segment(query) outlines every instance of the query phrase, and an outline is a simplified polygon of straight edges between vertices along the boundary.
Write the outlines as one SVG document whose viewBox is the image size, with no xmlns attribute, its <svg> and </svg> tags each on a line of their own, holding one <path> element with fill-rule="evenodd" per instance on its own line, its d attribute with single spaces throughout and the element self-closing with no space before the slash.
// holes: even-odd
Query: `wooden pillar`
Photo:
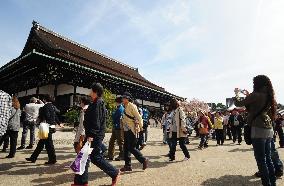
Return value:
<svg viewBox="0 0 284 186">
<path fill-rule="evenodd" d="M 144 107 L 144 103 L 143 99 L 141 99 L 142 101 L 142 107 Z"/>
<path fill-rule="evenodd" d="M 39 86 L 37 86 L 36 93 L 37 97 L 39 94 Z"/>
<path fill-rule="evenodd" d="M 75 105 L 76 99 L 76 92 L 77 86 L 74 86 L 73 100 L 73 107 Z"/>
</svg>

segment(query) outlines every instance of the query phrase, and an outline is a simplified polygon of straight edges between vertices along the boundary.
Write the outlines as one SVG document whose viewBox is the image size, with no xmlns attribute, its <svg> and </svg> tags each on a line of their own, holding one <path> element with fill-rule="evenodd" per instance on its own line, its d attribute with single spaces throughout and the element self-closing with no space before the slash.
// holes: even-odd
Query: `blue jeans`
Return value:
<svg viewBox="0 0 284 186">
<path fill-rule="evenodd" d="M 278 152 L 275 147 L 275 143 L 274 140 L 271 140 L 271 156 L 274 166 L 276 175 L 283 174 L 283 164 L 281 160 L 280 159 Z"/>
<path fill-rule="evenodd" d="M 271 142 L 272 138 L 254 138 L 256 139 L 252 139 L 252 143 L 254 151 L 254 155 L 256 160 L 259 171 L 261 173 L 261 177 L 262 183 L 264 186 L 276 186 L 276 179 L 274 166 L 271 157 Z"/>
</svg>

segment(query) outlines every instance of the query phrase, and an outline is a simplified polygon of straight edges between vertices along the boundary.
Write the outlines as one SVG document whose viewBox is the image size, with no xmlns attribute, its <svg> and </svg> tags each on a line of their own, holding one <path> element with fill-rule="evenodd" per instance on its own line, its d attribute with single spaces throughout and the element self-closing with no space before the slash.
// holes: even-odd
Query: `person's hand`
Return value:
<svg viewBox="0 0 284 186">
<path fill-rule="evenodd" d="M 235 94 L 238 94 L 240 92 L 239 88 L 235 88 L 234 90 Z"/>
<path fill-rule="evenodd" d="M 93 138 L 92 137 L 88 137 L 87 140 L 88 142 L 92 142 L 93 140 Z"/>
<path fill-rule="evenodd" d="M 250 94 L 249 91 L 248 92 L 245 88 L 242 92 L 245 96 L 248 96 Z"/>
</svg>

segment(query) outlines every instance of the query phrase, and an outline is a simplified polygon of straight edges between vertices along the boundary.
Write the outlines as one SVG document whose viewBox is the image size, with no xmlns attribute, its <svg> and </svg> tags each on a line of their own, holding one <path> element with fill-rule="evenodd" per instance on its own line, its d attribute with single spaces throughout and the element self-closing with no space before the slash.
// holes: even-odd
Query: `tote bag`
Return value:
<svg viewBox="0 0 284 186">
<path fill-rule="evenodd" d="M 75 174 L 82 175 L 85 171 L 86 164 L 88 160 L 89 157 L 90 143 L 88 142 L 87 141 L 81 150 L 78 154 L 76 158 L 72 163 L 70 166 L 70 167 L 73 171 Z"/>
<path fill-rule="evenodd" d="M 41 124 L 40 122 L 39 129 L 38 135 L 39 139 L 47 139 L 48 138 L 49 130 L 49 124 L 47 123 L 42 122 Z"/>
</svg>

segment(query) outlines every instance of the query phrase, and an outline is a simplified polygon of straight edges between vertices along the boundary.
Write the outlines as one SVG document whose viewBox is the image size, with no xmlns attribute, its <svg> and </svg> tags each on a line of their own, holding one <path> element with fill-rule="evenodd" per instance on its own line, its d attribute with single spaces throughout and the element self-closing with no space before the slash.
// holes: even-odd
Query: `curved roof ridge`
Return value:
<svg viewBox="0 0 284 186">
<path fill-rule="evenodd" d="M 47 28 L 46 28 L 38 23 L 39 22 L 33 21 L 32 24 L 33 24 L 33 28 L 38 30 L 39 29 L 40 29 L 53 35 L 71 43 L 89 51 L 101 56 L 110 60 L 114 62 L 124 66 L 133 70 L 138 71 L 138 68 L 133 67 L 115 59 L 108 56 L 95 50 L 88 47 L 70 39 L 54 31 Z"/>
</svg>

